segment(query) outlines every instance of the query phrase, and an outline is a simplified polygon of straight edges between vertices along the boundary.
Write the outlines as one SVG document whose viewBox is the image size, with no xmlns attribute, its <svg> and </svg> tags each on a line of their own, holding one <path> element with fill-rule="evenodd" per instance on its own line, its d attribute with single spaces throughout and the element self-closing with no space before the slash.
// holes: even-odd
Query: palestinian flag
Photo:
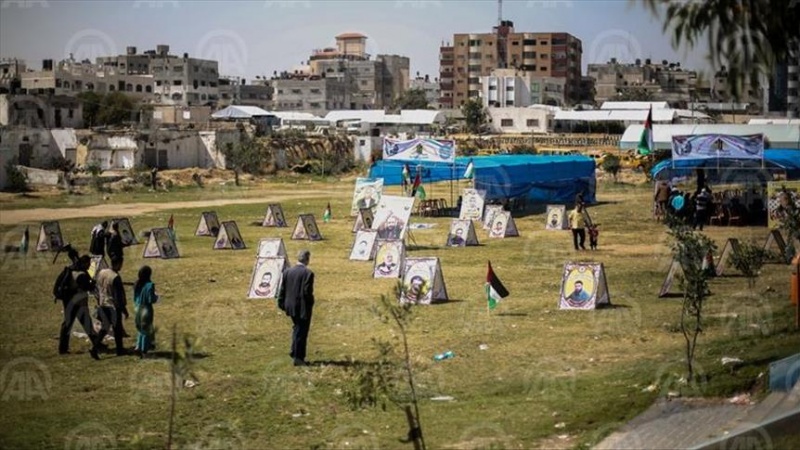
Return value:
<svg viewBox="0 0 800 450">
<path fill-rule="evenodd" d="M 402 183 L 403 191 L 406 192 L 407 188 L 410 183 L 410 172 L 407 164 L 404 164 L 402 171 Z"/>
<path fill-rule="evenodd" d="M 488 263 L 488 268 L 486 284 L 486 291 L 488 304 L 488 308 L 491 310 L 495 308 L 498 302 L 509 295 L 509 293 L 497 276 L 494 274 L 490 260 Z"/>
<path fill-rule="evenodd" d="M 326 223 L 330 221 L 331 217 L 331 209 L 329 201 L 323 215 L 323 221 Z"/>
<path fill-rule="evenodd" d="M 644 155 L 649 155 L 654 149 L 653 137 L 652 116 L 652 106 L 651 104 L 648 114 L 647 118 L 645 122 L 643 131 L 639 141 L 637 149 L 639 154 Z"/>
<path fill-rule="evenodd" d="M 474 165 L 472 160 L 470 158 L 470 160 L 462 177 L 462 178 L 467 179 L 472 179 L 474 175 Z"/>
<path fill-rule="evenodd" d="M 29 228 L 26 226 L 21 239 L 19 248 L 19 252 L 23 253 L 27 253 L 29 244 Z"/>
<path fill-rule="evenodd" d="M 426 200 L 426 194 L 423 184 L 422 186 L 421 175 L 418 171 L 412 188 L 411 197 L 417 196 L 421 200 Z"/>
</svg>

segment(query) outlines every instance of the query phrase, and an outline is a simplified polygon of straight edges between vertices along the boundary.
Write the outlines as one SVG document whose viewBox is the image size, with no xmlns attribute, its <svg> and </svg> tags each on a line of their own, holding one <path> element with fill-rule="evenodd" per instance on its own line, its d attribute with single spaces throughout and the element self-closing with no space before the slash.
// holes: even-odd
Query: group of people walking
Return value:
<svg viewBox="0 0 800 450">
<path fill-rule="evenodd" d="M 109 233 L 107 221 L 93 227 L 89 253 L 79 257 L 77 252 L 71 254 L 72 264 L 64 270 L 56 281 L 53 294 L 56 300 L 62 300 L 64 316 L 59 337 L 59 354 L 68 354 L 71 328 L 76 320 L 81 324 L 91 343 L 90 356 L 94 359 L 99 359 L 99 352 L 107 347 L 103 344 L 104 338 L 113 330 L 116 354 L 120 356 L 130 353 L 124 346 L 123 340 L 127 335 L 124 326 L 124 320 L 129 318 L 126 293 L 120 272 L 124 261 L 123 248 L 117 223 L 113 223 Z M 138 333 L 133 352 L 142 357 L 155 348 L 155 331 L 153 323 L 154 314 L 153 305 L 158 299 L 152 279 L 152 269 L 148 266 L 142 266 L 138 273 L 138 277 L 133 289 L 134 307 L 134 321 Z M 105 257 L 107 252 L 110 262 L 110 267 L 99 269 L 93 278 L 89 273 L 93 256 Z M 89 304 L 92 297 L 96 300 L 94 317 L 101 323 L 99 331 L 95 331 Z"/>
<path fill-rule="evenodd" d="M 662 181 L 657 184 L 654 198 L 655 204 L 655 217 L 662 220 L 678 220 L 684 223 L 692 225 L 693 229 L 703 230 L 704 226 L 708 224 L 713 206 L 713 199 L 710 188 L 704 183 L 698 183 L 698 188 L 694 194 L 681 191 L 676 186 L 672 186 Z"/>
</svg>

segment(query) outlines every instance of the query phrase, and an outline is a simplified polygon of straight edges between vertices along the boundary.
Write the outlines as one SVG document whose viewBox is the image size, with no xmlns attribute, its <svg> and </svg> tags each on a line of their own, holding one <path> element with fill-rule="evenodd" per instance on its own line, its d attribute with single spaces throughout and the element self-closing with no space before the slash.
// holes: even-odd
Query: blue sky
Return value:
<svg viewBox="0 0 800 450">
<path fill-rule="evenodd" d="M 125 52 L 126 45 L 136 46 L 140 52 L 162 43 L 170 45 L 172 53 L 220 60 L 220 74 L 240 76 L 271 75 L 274 70 L 286 70 L 306 60 L 312 49 L 335 45 L 334 36 L 345 31 L 358 31 L 368 36 L 368 53 L 400 54 L 410 57 L 412 73 L 430 74 L 432 78 L 438 74 L 438 46 L 456 33 L 491 31 L 497 20 L 497 1 L 405 0 L 367 0 L 355 1 L 321 0 L 192 1 L 148 0 L 132 1 L 0 0 L 0 57 L 22 57 L 34 68 L 39 68 L 43 58 L 61 59 L 72 52 L 78 58 Z M 672 48 L 669 36 L 663 34 L 661 24 L 640 2 L 591 0 L 505 0 L 503 4 L 503 18 L 514 22 L 516 31 L 536 32 L 567 31 L 583 40 L 583 63 L 602 62 L 611 57 L 629 61 L 635 58 L 678 61 L 686 68 L 706 69 L 705 49 L 689 52 Z"/>
</svg>

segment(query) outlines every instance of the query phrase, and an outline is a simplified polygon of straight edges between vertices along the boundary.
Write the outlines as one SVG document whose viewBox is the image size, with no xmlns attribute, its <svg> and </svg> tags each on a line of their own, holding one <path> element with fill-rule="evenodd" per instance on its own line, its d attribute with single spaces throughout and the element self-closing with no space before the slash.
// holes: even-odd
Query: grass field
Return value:
<svg viewBox="0 0 800 450">
<path fill-rule="evenodd" d="M 680 298 L 656 298 L 670 261 L 666 230 L 650 219 L 650 186 L 600 184 L 597 204 L 589 210 L 601 227 L 599 252 L 573 252 L 569 232 L 545 231 L 543 212 L 516 218 L 521 237 L 491 240 L 479 229 L 480 247 L 444 248 L 449 218 L 412 218 L 413 222 L 435 223 L 435 228 L 413 232 L 418 245 L 409 256 L 439 256 L 451 302 L 417 308 L 409 339 L 419 396 L 423 431 L 429 448 L 482 448 L 585 447 L 593 444 L 672 390 L 687 396 L 726 396 L 744 391 L 764 394 L 768 362 L 797 352 L 800 342 L 788 297 L 789 267 L 768 264 L 752 291 L 743 277 L 728 276 L 712 280 L 704 332 L 700 338 L 697 367 L 704 380 L 684 385 L 683 338 L 679 330 Z M 123 279 L 132 283 L 141 264 L 151 264 L 161 301 L 155 307 L 158 349 L 167 350 L 172 326 L 197 338 L 202 354 L 195 364 L 199 385 L 179 392 L 175 425 L 175 448 L 411 448 L 400 441 L 408 433 L 403 412 L 395 406 L 352 410 L 345 394 L 354 387 L 351 364 L 376 359 L 372 338 L 391 339 L 394 331 L 369 312 L 381 294 L 391 293 L 392 281 L 371 279 L 371 263 L 347 261 L 352 239 L 349 212 L 352 182 L 316 182 L 182 190 L 174 195 L 139 192 L 102 197 L 88 195 L 72 207 L 88 207 L 93 204 L 160 203 L 162 208 L 130 216 L 135 232 L 163 225 L 175 214 L 180 260 L 142 260 L 142 245 L 127 248 Z M 51 300 L 50 289 L 63 264 L 52 265 L 52 254 L 31 254 L 26 262 L 12 253 L 1 255 L 0 288 L 2 344 L 0 348 L 0 448 L 158 448 L 165 444 L 169 411 L 169 356 L 146 360 L 102 354 L 99 363 L 88 358 L 88 342 L 72 338 L 71 356 L 56 354 L 61 308 Z M 295 369 L 288 356 L 291 322 L 270 302 L 245 299 L 259 237 L 283 237 L 292 260 L 300 248 L 310 248 L 318 298 L 311 330 L 308 360 L 325 364 Z M 605 263 L 613 308 L 588 312 L 558 310 L 560 274 L 565 261 L 588 260 Z M 264 202 L 214 207 L 221 220 L 236 220 L 249 249 L 242 251 L 212 251 L 212 239 L 192 236 L 201 212 L 208 208 L 163 208 L 165 203 L 218 199 L 262 198 Z M 287 218 L 314 212 L 325 240 L 313 243 L 290 240 L 291 228 L 278 229 L 255 226 L 269 201 L 293 193 L 281 202 Z M 488 259 L 512 295 L 487 314 L 483 287 Z M 60 221 L 64 238 L 85 250 L 96 218 L 86 217 Z M 706 231 L 721 247 L 727 237 L 764 243 L 766 228 L 711 228 Z M 13 209 L 55 206 L 60 199 L 3 198 L 1 216 Z M 16 225 L 0 221 L 4 245 L 16 244 L 25 225 L 31 225 L 33 240 L 38 220 Z M 720 365 L 722 356 L 741 358 L 744 364 L 735 370 Z M 327 201 L 331 203 L 334 219 L 326 225 L 320 220 Z M 427 195 L 450 198 L 448 186 L 435 186 Z M 454 359 L 435 362 L 431 356 L 446 350 L 455 351 Z M 136 334 L 132 318 L 125 325 L 132 336 Z M 452 396 L 453 401 L 431 401 L 436 396 Z"/>
</svg>

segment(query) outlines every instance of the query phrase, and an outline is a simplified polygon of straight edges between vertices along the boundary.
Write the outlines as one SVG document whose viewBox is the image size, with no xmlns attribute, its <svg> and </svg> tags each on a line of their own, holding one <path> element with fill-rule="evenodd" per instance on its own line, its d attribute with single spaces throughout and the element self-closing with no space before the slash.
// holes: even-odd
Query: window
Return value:
<svg viewBox="0 0 800 450">
<path fill-rule="evenodd" d="M 198 89 L 199 83 L 197 79 L 196 79 L 194 80 L 193 81 L 193 87 L 194 89 Z"/>
<path fill-rule="evenodd" d="M 471 72 L 480 72 L 481 70 L 481 65 L 469 65 L 468 67 L 468 71 Z"/>
<path fill-rule="evenodd" d="M 468 84 L 480 84 L 480 79 L 477 77 L 472 77 L 468 78 Z"/>
<path fill-rule="evenodd" d="M 549 45 L 548 44 L 548 41 L 540 41 L 540 45 L 545 46 Z"/>
<path fill-rule="evenodd" d="M 135 88 L 135 91 L 138 92 L 142 92 L 142 85 L 138 84 L 137 84 Z"/>
<path fill-rule="evenodd" d="M 129 83 L 127 83 L 125 89 L 126 91 L 131 92 L 133 91 L 133 85 Z"/>
<path fill-rule="evenodd" d="M 524 52 L 523 51 L 522 56 L 524 59 L 532 58 L 536 58 L 536 52 Z"/>
<path fill-rule="evenodd" d="M 301 89 L 292 89 L 291 92 L 293 94 L 300 94 L 302 93 Z"/>
<path fill-rule="evenodd" d="M 514 100 L 512 99 L 508 99 L 507 101 L 506 99 L 505 105 L 506 107 L 513 106 L 514 106 Z"/>
<path fill-rule="evenodd" d="M 283 94 L 283 90 L 282 89 L 278 89 L 277 92 L 277 94 Z"/>
<path fill-rule="evenodd" d="M 366 86 L 368 84 L 368 80 L 360 80 L 360 85 L 362 86 Z"/>
<path fill-rule="evenodd" d="M 512 41 L 512 46 L 517 46 L 521 43 L 518 41 Z"/>
<path fill-rule="evenodd" d="M 549 57 L 549 55 L 545 53 L 541 53 L 543 54 L 540 54 L 540 59 L 548 59 Z"/>
<path fill-rule="evenodd" d="M 183 66 L 174 66 L 173 68 L 173 72 L 183 72 Z"/>
<path fill-rule="evenodd" d="M 319 94 L 321 93 L 320 89 L 316 88 L 312 88 L 311 90 L 310 88 L 310 93 L 315 94 Z"/>
<path fill-rule="evenodd" d="M 160 80 L 156 80 L 155 84 L 157 85 L 155 86 L 162 86 L 162 81 Z"/>
<path fill-rule="evenodd" d="M 108 87 L 108 90 L 111 92 L 115 90 L 115 86 L 112 84 L 111 83 Z"/>
<path fill-rule="evenodd" d="M 481 41 L 478 39 L 476 40 L 471 40 L 467 41 L 470 43 L 467 45 L 472 46 L 479 46 L 481 45 Z"/>
<path fill-rule="evenodd" d="M 495 91 L 497 90 L 497 86 L 495 85 L 490 85 L 488 88 L 489 91 Z"/>
<path fill-rule="evenodd" d="M 182 80 L 173 80 L 173 86 L 181 86 L 182 84 Z"/>
<path fill-rule="evenodd" d="M 320 103 L 318 102 L 310 102 L 309 105 L 310 108 L 320 108 Z"/>
<path fill-rule="evenodd" d="M 539 69 L 541 70 L 539 71 L 547 71 L 547 68 L 543 66 L 542 65 Z"/>
<path fill-rule="evenodd" d="M 523 41 L 523 45 L 526 46 L 532 46 L 536 45 L 536 40 L 534 39 L 524 39 Z"/>
<path fill-rule="evenodd" d="M 145 92 L 148 93 L 152 93 L 152 86 L 148 85 L 146 85 L 145 88 Z"/>
<path fill-rule="evenodd" d="M 527 119 L 526 122 L 526 126 L 529 127 L 539 127 L 539 120 L 537 119 Z"/>
<path fill-rule="evenodd" d="M 205 80 L 201 80 L 200 82 L 200 86 L 201 86 L 205 87 L 207 84 Z"/>
<path fill-rule="evenodd" d="M 74 113 L 73 109 L 69 108 L 71 109 L 68 109 L 68 118 L 70 118 L 70 119 L 74 117 Z"/>
<path fill-rule="evenodd" d="M 514 91 L 514 86 L 512 85 L 506 86 L 506 89 L 504 89 L 508 92 L 509 91 Z"/>
<path fill-rule="evenodd" d="M 501 127 L 512 127 L 514 126 L 513 119 L 501 119 Z"/>
</svg>

